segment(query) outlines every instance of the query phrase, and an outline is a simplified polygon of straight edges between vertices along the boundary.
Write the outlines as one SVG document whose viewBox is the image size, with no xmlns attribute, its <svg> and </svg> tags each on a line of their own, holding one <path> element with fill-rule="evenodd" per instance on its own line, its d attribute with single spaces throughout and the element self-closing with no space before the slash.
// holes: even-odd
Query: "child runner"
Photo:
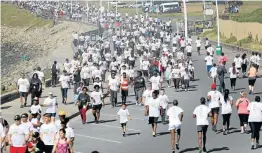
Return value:
<svg viewBox="0 0 262 153">
<path fill-rule="evenodd" d="M 122 133 L 123 137 L 127 136 L 125 135 L 126 129 L 126 125 L 128 121 L 128 120 L 132 120 L 132 119 L 128 110 L 127 108 L 126 110 L 126 104 L 123 103 L 121 108 L 120 109 L 117 114 L 118 115 L 120 119 L 120 123 L 122 128 L 123 134 Z"/>
<path fill-rule="evenodd" d="M 161 113 L 162 111 L 161 118 L 162 123 L 166 122 L 165 121 L 166 115 L 166 111 L 168 107 L 168 101 L 169 101 L 168 97 L 165 93 L 165 91 L 166 90 L 162 89 L 161 88 L 159 97 L 160 101 L 160 104 L 162 108 Z"/>
</svg>

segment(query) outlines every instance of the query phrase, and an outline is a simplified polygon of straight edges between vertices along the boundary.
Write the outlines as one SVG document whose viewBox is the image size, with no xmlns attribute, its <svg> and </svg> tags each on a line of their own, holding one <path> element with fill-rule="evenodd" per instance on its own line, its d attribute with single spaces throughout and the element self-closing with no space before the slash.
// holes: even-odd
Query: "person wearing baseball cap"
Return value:
<svg viewBox="0 0 262 153">
<path fill-rule="evenodd" d="M 27 144 L 27 149 L 25 153 L 43 153 L 45 148 L 44 149 L 45 145 L 44 143 L 40 138 L 40 134 L 38 132 L 34 132 L 33 134 L 32 132 L 32 141 Z"/>
<path fill-rule="evenodd" d="M 220 103 L 222 103 L 224 98 L 221 92 L 217 91 L 216 90 L 216 84 L 211 84 L 211 91 L 208 92 L 207 97 L 208 102 L 207 103 L 209 107 L 211 110 L 212 115 L 211 119 L 212 129 L 214 132 L 217 132 L 216 126 L 218 121 L 219 107 L 220 109 Z"/>
<path fill-rule="evenodd" d="M 62 121 L 66 122 L 66 126 L 69 127 L 70 126 L 69 122 L 69 118 L 67 117 L 66 116 L 66 112 L 64 110 L 60 110 L 59 113 L 59 120 L 56 120 L 55 123 L 57 127 L 57 129 L 61 129 L 62 127 L 61 128 L 61 123 Z"/>
<path fill-rule="evenodd" d="M 9 138 L 10 151 L 11 153 L 15 152 L 14 153 L 18 152 L 19 153 L 24 153 L 26 150 L 26 142 L 28 141 L 29 137 L 29 130 L 24 128 L 21 123 L 21 116 L 19 115 L 17 115 L 14 117 L 15 123 L 10 126 L 10 131 L 9 129 L 8 135 L 10 139 Z"/>
</svg>

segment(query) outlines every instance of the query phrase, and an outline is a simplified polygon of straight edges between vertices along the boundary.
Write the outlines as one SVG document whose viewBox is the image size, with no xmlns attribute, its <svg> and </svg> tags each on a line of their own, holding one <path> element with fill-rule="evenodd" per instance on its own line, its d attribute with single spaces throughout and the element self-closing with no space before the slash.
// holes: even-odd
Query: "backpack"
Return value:
<svg viewBox="0 0 262 153">
<path fill-rule="evenodd" d="M 52 67 L 51 71 L 52 69 L 52 74 L 56 74 L 57 72 L 56 65 L 54 64 L 53 63 Z"/>
<path fill-rule="evenodd" d="M 223 66 L 219 66 L 217 69 L 217 73 L 218 75 L 222 75 L 223 72 L 222 67 Z"/>
</svg>

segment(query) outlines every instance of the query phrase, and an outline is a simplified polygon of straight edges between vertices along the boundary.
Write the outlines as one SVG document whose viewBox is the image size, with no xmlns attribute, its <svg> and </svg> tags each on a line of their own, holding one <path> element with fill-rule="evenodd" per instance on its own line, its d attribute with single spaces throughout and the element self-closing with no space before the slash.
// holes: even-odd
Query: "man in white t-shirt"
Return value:
<svg viewBox="0 0 262 153">
<path fill-rule="evenodd" d="M 210 45 L 212 44 L 210 44 L 207 49 L 207 51 L 210 55 L 211 56 L 213 57 L 214 53 L 214 48 Z"/>
<path fill-rule="evenodd" d="M 51 114 L 52 120 L 54 122 L 55 122 L 56 112 L 56 108 L 58 107 L 57 98 L 53 96 L 53 93 L 51 92 L 49 92 L 49 96 L 44 100 L 44 104 L 43 105 L 48 108 L 46 108 L 46 113 Z"/>
<path fill-rule="evenodd" d="M 209 52 L 207 52 L 207 56 L 205 58 L 206 68 L 208 76 L 209 78 L 209 73 L 211 68 L 212 68 L 213 61 L 213 57 L 211 56 L 210 56 Z"/>
<path fill-rule="evenodd" d="M 112 108 L 116 106 L 117 102 L 117 94 L 119 90 L 120 82 L 121 81 L 117 78 L 116 77 L 116 72 L 114 71 L 112 72 L 111 73 L 111 78 L 109 78 L 108 85 L 108 93 L 110 90 L 110 99 L 112 106 Z"/>
<path fill-rule="evenodd" d="M 104 102 L 103 98 L 103 94 L 100 90 L 100 86 L 99 85 L 95 85 L 94 87 L 95 91 L 92 92 L 90 96 L 93 103 L 92 113 L 93 113 L 95 123 L 98 123 L 99 121 L 101 108 L 105 105 Z"/>
<path fill-rule="evenodd" d="M 192 49 L 193 49 L 191 45 L 191 43 L 186 46 L 187 57 L 190 59 L 192 55 Z"/>
<path fill-rule="evenodd" d="M 152 90 L 157 90 L 158 92 L 161 86 L 161 80 L 160 76 L 158 76 L 157 72 L 154 72 L 152 78 L 151 76 L 150 81 L 152 84 Z"/>
<path fill-rule="evenodd" d="M 221 102 L 223 102 L 224 96 L 218 91 L 216 91 L 216 84 L 211 84 L 211 91 L 208 92 L 207 96 L 208 102 L 208 106 L 211 110 L 212 115 L 211 119 L 212 125 L 212 130 L 215 132 L 217 132 L 216 126 L 218 121 L 218 117 L 220 105 Z"/>
<path fill-rule="evenodd" d="M 20 115 L 16 115 L 14 119 L 15 121 L 16 122 L 12 125 L 11 125 L 8 133 L 8 137 L 10 148 L 10 152 L 13 153 L 24 153 L 26 150 L 26 142 L 28 141 L 29 137 L 29 130 L 22 127 L 21 120 L 21 119 Z"/>
<path fill-rule="evenodd" d="M 199 152 L 202 152 L 203 149 L 203 152 L 207 152 L 206 147 L 206 135 L 209 123 L 207 118 L 212 116 L 211 111 L 211 109 L 205 105 L 206 100 L 205 99 L 203 96 L 200 100 L 201 105 L 197 106 L 194 111 L 193 114 L 193 118 L 196 118 L 196 122 L 198 135 L 198 138 Z"/>
<path fill-rule="evenodd" d="M 67 74 L 68 73 L 64 70 L 63 69 L 63 73 L 60 77 L 59 79 L 62 95 L 62 103 L 66 103 L 67 101 L 67 92 L 69 88 L 70 78 Z"/>
<path fill-rule="evenodd" d="M 195 41 L 197 48 L 198 55 L 200 55 L 201 43 L 201 41 L 199 37 L 198 37 L 196 41 Z"/>
<path fill-rule="evenodd" d="M 56 136 L 58 131 L 56 126 L 54 122 L 51 122 L 51 115 L 50 113 L 46 113 L 45 115 L 44 113 L 44 124 L 41 126 L 40 131 L 41 134 L 40 135 L 41 140 L 44 142 L 45 146 L 45 152 L 47 153 L 51 153 L 53 149 L 54 143 L 55 145 Z"/>
<path fill-rule="evenodd" d="M 28 93 L 30 84 L 27 78 L 25 78 L 25 74 L 22 74 L 22 77 L 19 79 L 18 80 L 17 84 L 20 97 L 21 108 L 24 108 L 22 107 L 26 106 Z M 25 99 L 24 106 L 23 103 L 23 97 Z"/>
<path fill-rule="evenodd" d="M 167 116 L 169 120 L 169 129 L 168 129 L 171 133 L 171 139 L 172 153 L 176 152 L 175 151 L 175 133 L 177 133 L 176 149 L 179 150 L 179 144 L 181 133 L 181 126 L 184 113 L 183 112 L 182 108 L 178 107 L 178 101 L 176 100 L 173 101 L 173 106 L 168 109 L 167 112 Z"/>
<path fill-rule="evenodd" d="M 149 116 L 149 124 L 153 124 L 152 125 L 153 132 L 152 133 L 153 137 L 156 137 L 156 133 L 158 117 L 160 116 L 161 112 L 160 113 L 161 108 L 160 103 L 160 99 L 158 97 L 159 91 L 156 91 L 156 90 L 152 92 L 152 97 L 148 100 L 146 105 L 145 116 Z"/>
</svg>

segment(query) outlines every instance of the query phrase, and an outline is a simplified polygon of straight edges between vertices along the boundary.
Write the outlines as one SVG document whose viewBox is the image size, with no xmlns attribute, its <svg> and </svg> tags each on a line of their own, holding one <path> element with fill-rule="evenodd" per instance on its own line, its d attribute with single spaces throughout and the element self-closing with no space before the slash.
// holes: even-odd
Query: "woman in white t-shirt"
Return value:
<svg viewBox="0 0 262 153">
<path fill-rule="evenodd" d="M 255 149 L 258 148 L 259 144 L 260 131 L 262 123 L 262 104 L 260 102 L 260 98 L 261 97 L 257 96 L 255 97 L 255 101 L 250 103 L 248 106 L 247 110 L 248 110 L 250 114 L 249 115 L 248 121 L 250 125 L 251 131 L 251 149 Z M 256 138 L 256 145 L 255 147 L 254 142 Z"/>
<path fill-rule="evenodd" d="M 175 88 L 176 92 L 179 88 L 179 85 L 181 76 L 179 66 L 178 68 L 178 64 L 176 64 L 172 70 L 172 76 Z"/>
<path fill-rule="evenodd" d="M 220 100 L 220 102 L 222 106 L 221 109 L 222 107 L 222 112 L 221 110 L 222 114 L 221 112 L 223 119 L 223 134 L 226 135 L 228 134 L 230 125 L 230 119 L 232 112 L 233 99 L 230 95 L 229 97 L 229 90 L 227 89 L 225 89 L 224 100 Z M 226 131 L 225 126 L 227 123 L 227 129 Z"/>
<path fill-rule="evenodd" d="M 232 63 L 232 67 L 229 68 L 230 79 L 231 85 L 231 89 L 235 90 L 236 80 L 238 76 L 239 72 L 240 71 L 236 68 L 235 63 Z"/>
</svg>

